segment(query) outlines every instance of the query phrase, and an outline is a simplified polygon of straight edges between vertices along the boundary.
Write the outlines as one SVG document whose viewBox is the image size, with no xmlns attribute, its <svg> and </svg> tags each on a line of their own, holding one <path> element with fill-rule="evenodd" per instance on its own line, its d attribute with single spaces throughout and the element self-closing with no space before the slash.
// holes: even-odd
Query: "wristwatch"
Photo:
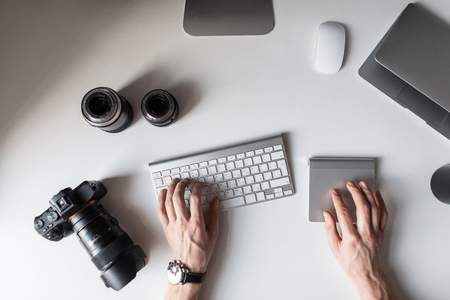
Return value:
<svg viewBox="0 0 450 300">
<path fill-rule="evenodd" d="M 188 269 L 178 260 L 174 260 L 169 263 L 167 270 L 167 275 L 169 282 L 175 285 L 184 285 L 185 283 L 198 284 L 203 283 L 206 277 L 206 273 L 190 273 Z"/>
</svg>

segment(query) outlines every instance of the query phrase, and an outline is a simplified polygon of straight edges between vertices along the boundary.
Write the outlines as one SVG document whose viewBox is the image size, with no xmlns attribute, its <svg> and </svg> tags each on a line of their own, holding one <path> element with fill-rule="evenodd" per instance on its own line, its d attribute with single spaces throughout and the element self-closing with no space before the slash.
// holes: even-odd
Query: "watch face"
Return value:
<svg viewBox="0 0 450 300">
<path fill-rule="evenodd" d="M 182 283 L 184 275 L 184 271 L 180 264 L 179 264 L 175 262 L 170 262 L 168 267 L 167 270 L 167 275 L 169 282 L 175 285 Z"/>
</svg>

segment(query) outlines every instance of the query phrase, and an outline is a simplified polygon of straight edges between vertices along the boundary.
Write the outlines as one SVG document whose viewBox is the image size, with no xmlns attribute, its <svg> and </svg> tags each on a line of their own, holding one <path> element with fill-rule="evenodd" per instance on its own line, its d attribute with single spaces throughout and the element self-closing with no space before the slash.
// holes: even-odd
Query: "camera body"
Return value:
<svg viewBox="0 0 450 300">
<path fill-rule="evenodd" d="M 52 241 L 58 241 L 74 233 L 68 220 L 91 201 L 99 200 L 106 195 L 107 191 L 101 182 L 97 181 L 85 181 L 73 190 L 70 188 L 63 189 L 49 200 L 50 206 L 44 213 L 39 216 L 35 217 L 34 223 L 36 231 L 45 238 Z"/>
<path fill-rule="evenodd" d="M 121 289 L 136 277 L 137 272 L 144 267 L 146 255 L 140 247 L 135 245 L 127 233 L 119 227 L 119 222 L 106 211 L 98 202 L 108 191 L 100 181 L 85 181 L 74 189 L 68 188 L 62 190 L 50 199 L 50 208 L 34 219 L 34 225 L 37 232 L 42 236 L 51 241 L 59 241 L 75 232 L 80 242 L 88 253 L 93 263 L 101 272 L 100 276 L 106 286 L 112 288 L 117 291 Z"/>
</svg>

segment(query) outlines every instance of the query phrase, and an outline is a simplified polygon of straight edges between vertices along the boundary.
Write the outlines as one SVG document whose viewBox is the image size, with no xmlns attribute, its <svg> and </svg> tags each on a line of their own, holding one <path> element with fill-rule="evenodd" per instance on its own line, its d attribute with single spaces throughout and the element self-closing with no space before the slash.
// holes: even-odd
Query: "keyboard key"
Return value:
<svg viewBox="0 0 450 300">
<path fill-rule="evenodd" d="M 267 180 L 273 179 L 272 178 L 272 173 L 271 172 L 267 172 L 262 175 L 264 175 L 264 179 Z"/>
<path fill-rule="evenodd" d="M 258 155 L 265 153 L 264 152 L 264 150 L 262 149 L 257 149 L 256 151 L 255 149 L 255 154 Z"/>
<path fill-rule="evenodd" d="M 253 177 L 255 178 L 255 182 L 261 182 L 265 179 L 263 179 L 263 175 L 261 174 L 257 174 Z"/>
<path fill-rule="evenodd" d="M 265 153 L 272 152 L 273 151 L 273 147 L 266 147 L 264 150 Z"/>
<path fill-rule="evenodd" d="M 261 185 L 259 184 L 254 184 L 253 186 L 252 184 L 252 189 L 254 192 L 258 192 L 261 191 Z"/>
<path fill-rule="evenodd" d="M 233 178 L 238 178 L 242 176 L 241 171 L 242 170 L 235 170 L 231 173 L 233 174 Z"/>
<path fill-rule="evenodd" d="M 275 162 L 270 162 L 268 165 L 270 170 L 278 169 L 277 168 L 277 163 Z"/>
<path fill-rule="evenodd" d="M 246 204 L 243 196 L 241 196 L 239 197 L 233 198 L 224 200 L 219 202 L 219 210 L 222 210 L 238 206 Z"/>
<path fill-rule="evenodd" d="M 274 150 L 277 151 L 282 149 L 282 145 L 276 145 L 275 147 L 274 145 Z"/>
<path fill-rule="evenodd" d="M 166 177 L 170 175 L 171 174 L 170 170 L 165 170 L 163 171 L 162 172 L 162 177 Z"/>
<path fill-rule="evenodd" d="M 225 180 L 229 180 L 232 179 L 232 173 L 230 172 L 225 172 L 224 174 L 223 172 L 224 178 Z"/>
<path fill-rule="evenodd" d="M 219 187 L 218 184 L 213 184 L 209 186 L 209 192 L 211 193 L 215 193 L 219 191 Z"/>
<path fill-rule="evenodd" d="M 246 179 L 245 180 L 247 184 L 253 184 L 255 181 L 253 176 L 248 176 L 244 178 Z"/>
<path fill-rule="evenodd" d="M 236 155 L 230 155 L 232 156 L 228 156 L 227 159 L 229 161 L 237 160 L 236 159 Z"/>
<path fill-rule="evenodd" d="M 235 180 L 231 180 L 227 182 L 228 187 L 231 188 L 237 187 L 237 184 Z"/>
<path fill-rule="evenodd" d="M 213 174 L 217 173 L 217 169 L 216 166 L 212 166 L 208 168 L 208 170 L 209 174 Z"/>
<path fill-rule="evenodd" d="M 282 178 L 277 179 L 270 181 L 270 184 L 273 189 L 274 188 L 290 184 L 290 182 L 289 177 L 284 177 Z"/>
<path fill-rule="evenodd" d="M 261 188 L 264 190 L 266 190 L 270 188 L 269 182 L 265 181 L 267 182 L 262 182 L 261 184 Z"/>
<path fill-rule="evenodd" d="M 248 194 L 250 195 L 246 195 L 245 198 L 245 202 L 248 203 L 252 203 L 256 202 L 256 198 L 255 194 Z"/>
<path fill-rule="evenodd" d="M 236 169 L 237 168 L 242 168 L 244 166 L 244 162 L 241 160 L 239 160 L 235 162 Z"/>
<path fill-rule="evenodd" d="M 253 160 L 254 164 L 258 164 L 262 163 L 262 159 L 261 156 L 257 156 L 253 157 Z"/>
<path fill-rule="evenodd" d="M 242 176 L 247 176 L 251 174 L 250 171 L 250 169 L 249 168 L 246 168 L 242 169 Z"/>
<path fill-rule="evenodd" d="M 228 162 L 226 165 L 227 170 L 231 170 L 235 169 L 235 165 L 234 162 Z"/>
<path fill-rule="evenodd" d="M 253 165 L 253 161 L 252 158 L 246 158 L 244 161 L 245 166 L 249 166 Z"/>
<path fill-rule="evenodd" d="M 258 201 L 262 201 L 266 199 L 265 196 L 264 192 L 260 192 L 256 194 L 257 198 Z"/>
<path fill-rule="evenodd" d="M 153 178 L 161 178 L 161 172 L 155 172 L 151 175 L 153 175 Z"/>
<path fill-rule="evenodd" d="M 226 168 L 224 164 L 219 164 L 217 167 L 218 172 L 222 172 L 226 171 Z"/>
<path fill-rule="evenodd" d="M 278 178 L 282 177 L 282 175 L 280 170 L 277 170 L 273 171 L 273 176 L 274 178 Z"/>
<path fill-rule="evenodd" d="M 243 178 L 239 178 L 235 181 L 237 181 L 237 185 L 240 186 L 242 186 L 246 184 L 245 181 L 245 179 Z"/>
<path fill-rule="evenodd" d="M 243 195 L 243 189 L 241 188 L 235 188 L 234 191 L 235 196 L 239 196 Z"/>
<path fill-rule="evenodd" d="M 183 166 L 180 168 L 180 172 L 185 172 L 189 171 L 189 166 Z"/>
<path fill-rule="evenodd" d="M 275 197 L 275 195 L 273 194 L 270 194 L 266 195 L 266 197 L 268 200 L 276 198 Z"/>
<path fill-rule="evenodd" d="M 165 185 L 169 185 L 172 179 L 170 176 L 166 176 L 168 177 L 164 177 L 163 180 L 163 181 Z"/>
<path fill-rule="evenodd" d="M 262 155 L 262 158 L 263 162 L 267 162 L 271 160 L 271 156 L 269 154 L 266 154 Z"/>
<path fill-rule="evenodd" d="M 285 160 L 280 160 L 276 162 L 278 163 L 277 164 L 279 168 L 280 168 L 283 175 L 284 176 L 288 176 L 288 172 L 286 162 Z"/>
<path fill-rule="evenodd" d="M 218 163 L 219 162 L 215 159 L 211 160 L 209 160 L 208 163 L 210 165 L 214 165 Z"/>
<path fill-rule="evenodd" d="M 244 194 L 248 194 L 252 193 L 252 189 L 251 186 L 244 186 L 243 189 Z"/>
<path fill-rule="evenodd" d="M 246 152 L 246 156 L 249 157 L 256 155 L 255 154 L 255 152 L 253 151 L 248 151 L 250 152 Z"/>
<path fill-rule="evenodd" d="M 241 153 L 237 154 L 236 158 L 237 156 L 237 159 L 241 159 L 245 158 L 245 154 L 244 153 Z"/>
<path fill-rule="evenodd" d="M 276 160 L 284 158 L 284 153 L 283 151 L 279 151 L 277 152 L 271 153 L 272 160 Z"/>
<path fill-rule="evenodd" d="M 230 189 L 231 190 L 226 190 L 225 193 L 225 197 L 228 198 L 233 198 L 234 196 L 234 191 Z"/>
</svg>

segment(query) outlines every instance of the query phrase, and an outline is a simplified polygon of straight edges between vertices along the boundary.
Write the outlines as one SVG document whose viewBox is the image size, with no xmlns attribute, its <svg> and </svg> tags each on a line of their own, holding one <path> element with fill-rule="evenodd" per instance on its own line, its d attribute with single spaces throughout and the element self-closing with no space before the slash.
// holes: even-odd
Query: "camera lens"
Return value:
<svg viewBox="0 0 450 300">
<path fill-rule="evenodd" d="M 175 98 L 168 92 L 164 90 L 160 89 L 156 89 L 151 91 L 145 95 L 142 101 L 141 105 L 141 109 L 144 116 L 149 123 L 156 126 L 167 126 L 174 122 L 178 116 L 179 109 L 178 104 Z"/>
<path fill-rule="evenodd" d="M 83 116 L 85 119 L 91 126 L 96 127 L 106 132 L 115 133 L 122 131 L 128 127 L 132 121 L 133 115 L 132 109 L 129 103 L 121 96 L 112 89 L 105 87 L 98 87 L 88 92 L 83 98 L 81 106 Z"/>
<path fill-rule="evenodd" d="M 93 263 L 101 273 L 100 277 L 104 282 L 107 287 L 110 287 L 117 291 L 121 289 L 136 277 L 136 273 L 144 267 L 146 255 L 140 247 L 134 244 L 129 235 L 122 230 L 117 220 L 110 215 L 97 200 L 74 215 L 69 221 L 78 237 L 80 242 L 89 254 Z"/>
</svg>

